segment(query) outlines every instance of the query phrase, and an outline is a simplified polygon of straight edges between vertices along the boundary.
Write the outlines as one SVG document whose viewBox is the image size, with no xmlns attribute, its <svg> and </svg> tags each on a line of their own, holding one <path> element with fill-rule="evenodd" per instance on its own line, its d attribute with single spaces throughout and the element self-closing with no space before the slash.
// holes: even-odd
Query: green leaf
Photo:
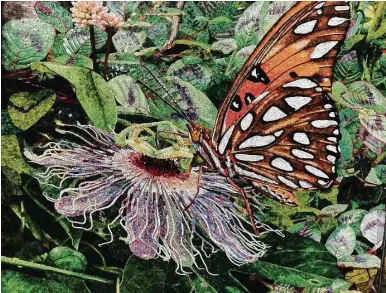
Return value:
<svg viewBox="0 0 386 293">
<path fill-rule="evenodd" d="M 302 237 L 309 238 L 317 242 L 321 242 L 321 231 L 319 225 L 315 222 L 317 221 L 306 221 L 298 223 L 297 223 L 288 229 L 286 230 L 289 232 L 297 235 Z"/>
<path fill-rule="evenodd" d="M 1 166 L 10 168 L 20 173 L 30 174 L 30 170 L 28 166 L 25 162 L 21 154 L 18 140 L 16 135 L 2 135 L 1 140 Z"/>
<path fill-rule="evenodd" d="M 54 103 L 56 98 L 55 92 L 49 89 L 45 89 L 47 90 L 42 90 L 36 93 L 22 92 L 12 95 L 9 102 L 8 107 L 8 111 L 11 119 L 14 125 L 23 130 L 26 130 L 32 126 L 50 110 Z"/>
<path fill-rule="evenodd" d="M 212 50 L 219 51 L 220 51 L 225 54 L 229 54 L 237 49 L 237 44 L 236 40 L 232 39 L 224 39 L 213 43 L 212 46 Z"/>
<path fill-rule="evenodd" d="M 70 55 L 80 54 L 85 55 L 89 55 L 91 52 L 91 48 L 90 33 L 88 28 L 84 28 L 76 27 L 78 28 L 71 29 L 67 32 L 65 37 L 63 41 L 63 45 L 67 54 Z M 94 28 L 95 34 L 95 46 L 97 51 L 104 46 L 106 42 L 107 38 L 107 33 L 102 31 L 97 27 Z"/>
<path fill-rule="evenodd" d="M 363 217 L 360 227 L 360 229 L 364 237 L 374 245 L 374 249 L 381 247 L 383 240 L 383 235 L 385 232 L 385 222 L 386 214 L 385 210 L 378 210 L 378 209 L 370 212 Z"/>
<path fill-rule="evenodd" d="M 209 30 L 212 34 L 215 33 L 224 33 L 228 31 L 231 28 L 232 24 L 232 20 L 227 17 L 223 16 L 221 16 L 210 20 L 209 23 Z"/>
<path fill-rule="evenodd" d="M 379 114 L 372 110 L 362 109 L 361 108 L 359 115 L 359 120 L 362 126 L 375 138 L 383 143 L 386 143 L 386 117 L 383 115 Z"/>
<path fill-rule="evenodd" d="M 112 38 L 113 43 L 118 53 L 132 53 L 137 51 L 142 48 L 142 46 L 146 39 L 146 34 L 144 31 L 136 32 L 129 30 L 121 30 L 116 33 Z"/>
<path fill-rule="evenodd" d="M 66 36 L 66 34 L 62 33 L 63 34 L 58 34 L 56 35 L 52 49 L 52 54 L 53 58 L 64 55 L 66 55 L 66 51 L 64 46 L 63 45 L 64 40 Z"/>
<path fill-rule="evenodd" d="M 61 216 L 60 217 L 58 220 L 59 223 L 65 231 L 70 238 L 71 240 L 72 246 L 77 250 L 78 250 L 81 239 L 82 233 L 83 235 L 83 230 L 74 228 L 71 223 L 65 217 Z"/>
<path fill-rule="evenodd" d="M 156 47 L 160 49 L 164 47 L 168 41 L 169 35 L 170 26 L 168 22 L 163 18 L 156 16 L 146 17 L 147 22 L 151 23 L 151 25 L 148 29 L 148 37 Z"/>
<path fill-rule="evenodd" d="M 65 284 L 43 278 L 34 277 L 23 274 L 19 272 L 13 271 L 5 271 L 1 279 L 2 289 L 2 293 L 77 293 L 72 290 Z"/>
<path fill-rule="evenodd" d="M 270 247 L 266 254 L 256 262 L 249 266 L 248 271 L 252 273 L 255 272 L 260 276 L 275 281 L 280 284 L 288 284 L 299 287 L 317 287 L 330 286 L 336 278 L 340 277 L 340 273 L 336 266 L 336 260 L 326 249 L 323 245 L 312 240 L 286 233 L 284 238 L 271 233 L 263 241 Z"/>
<path fill-rule="evenodd" d="M 176 77 L 170 78 L 170 77 L 165 80 L 173 90 L 172 94 L 180 107 L 186 113 L 193 119 L 198 121 L 206 127 L 212 129 L 217 115 L 217 109 L 206 95 L 202 92 L 198 90 L 193 86 L 191 84 Z M 176 111 L 159 99 L 153 99 L 149 104 L 153 115 L 161 119 L 174 120 L 179 127 L 186 127 L 186 121 L 181 119 L 176 119 L 177 115 Z"/>
<path fill-rule="evenodd" d="M 133 79 L 126 75 L 120 75 L 108 81 L 109 86 L 113 90 L 115 98 L 119 104 L 123 106 L 125 110 L 125 113 L 132 114 L 136 114 L 149 115 L 150 111 L 148 103 L 146 97 L 142 91 L 141 87 L 139 85 L 135 84 Z"/>
<path fill-rule="evenodd" d="M 339 215 L 339 214 L 343 212 L 348 208 L 348 204 L 333 204 L 335 205 L 330 205 L 325 207 L 321 210 L 320 215 L 322 217 L 335 217 Z"/>
<path fill-rule="evenodd" d="M 344 127 L 340 127 L 341 139 L 339 142 L 339 146 L 341 150 L 341 155 L 342 155 L 341 159 L 343 159 L 344 165 L 346 165 L 352 160 L 353 156 L 353 145 L 351 137 L 349 132 Z"/>
<path fill-rule="evenodd" d="M 73 27 L 72 19 L 71 15 L 68 10 L 57 4 L 58 3 L 45 1 L 43 2 L 36 2 L 35 9 L 40 19 L 54 26 L 56 30 L 62 33 L 66 32 Z"/>
<path fill-rule="evenodd" d="M 332 92 L 332 98 L 337 102 L 347 107 L 354 109 L 370 109 L 375 111 L 380 114 L 386 114 L 386 98 L 376 87 L 369 83 L 362 81 L 355 82 L 345 85 L 341 82 L 338 81 L 333 83 Z"/>
<path fill-rule="evenodd" d="M 378 257 L 374 255 L 368 254 L 361 254 L 357 255 L 349 256 L 345 258 L 338 261 L 338 265 L 341 267 L 348 268 L 380 268 L 381 264 L 381 259 Z"/>
<path fill-rule="evenodd" d="M 190 83 L 199 90 L 204 91 L 208 86 L 211 80 L 212 74 L 211 70 L 203 64 L 198 64 L 193 62 L 192 58 L 188 59 L 187 57 L 177 61 L 170 66 L 167 72 L 168 75 L 177 77 L 185 81 Z"/>
<path fill-rule="evenodd" d="M 64 55 L 53 58 L 53 61 L 64 65 L 72 65 L 78 67 L 84 67 L 89 69 L 93 69 L 93 63 L 92 59 L 86 56 L 80 55 Z"/>
<path fill-rule="evenodd" d="M 365 179 L 368 182 L 372 184 L 379 185 L 383 184 L 384 182 L 379 179 L 381 178 L 379 178 L 375 168 L 372 168 L 369 173 Z M 381 165 L 384 166 L 386 165 Z"/>
<path fill-rule="evenodd" d="M 2 29 L 2 63 L 6 69 L 12 71 L 29 67 L 31 63 L 40 61 L 44 59 L 53 45 L 55 36 L 55 31 L 54 27 L 40 20 L 34 19 L 23 19 L 21 20 L 13 20 L 6 23 Z"/>
<path fill-rule="evenodd" d="M 328 238 L 326 243 L 326 247 L 331 254 L 335 256 L 339 260 L 349 256 L 353 253 L 355 246 L 356 242 L 356 238 L 354 230 L 348 225 L 344 225 L 342 226 L 338 226 L 334 231 Z"/>
<path fill-rule="evenodd" d="M 48 255 L 46 260 L 46 264 L 52 266 L 63 269 L 73 271 L 80 272 L 84 272 L 87 266 L 87 261 L 84 255 L 77 251 L 67 247 L 56 247 L 50 251 Z"/>
<path fill-rule="evenodd" d="M 350 225 L 350 226 L 354 231 L 357 236 L 360 232 L 359 228 L 360 222 L 364 215 L 367 214 L 367 211 L 362 209 L 353 209 L 355 210 L 350 210 L 341 214 L 338 219 L 339 224 L 342 225 Z"/>
<path fill-rule="evenodd" d="M 165 286 L 166 276 L 168 263 L 160 259 L 156 259 L 149 261 L 140 259 L 134 256 L 131 256 L 126 263 L 122 277 L 122 282 L 120 287 L 121 293 L 142 293 L 165 292 Z"/>
<path fill-rule="evenodd" d="M 125 20 L 129 18 L 132 13 L 136 11 L 138 7 L 141 2 L 139 1 L 108 1 L 107 3 L 107 7 L 108 7 L 110 12 L 114 13 L 120 16 Z"/>
<path fill-rule="evenodd" d="M 90 69 L 63 65 L 47 62 L 36 64 L 35 68 L 39 68 L 39 70 L 47 70 L 66 79 L 74 86 L 77 97 L 91 121 L 98 128 L 111 131 L 113 130 L 117 121 L 117 111 L 113 93 L 106 81 L 99 75 L 91 70 Z"/>
<path fill-rule="evenodd" d="M 358 43 L 362 41 L 365 37 L 365 35 L 357 34 L 350 37 L 346 40 L 345 39 L 343 50 L 344 52 L 348 52 Z"/>
</svg>

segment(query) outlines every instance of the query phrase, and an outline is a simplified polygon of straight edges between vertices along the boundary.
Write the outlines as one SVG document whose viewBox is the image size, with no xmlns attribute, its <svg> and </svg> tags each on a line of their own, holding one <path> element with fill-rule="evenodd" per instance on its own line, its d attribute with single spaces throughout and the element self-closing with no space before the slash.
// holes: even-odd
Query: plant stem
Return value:
<svg viewBox="0 0 386 293">
<path fill-rule="evenodd" d="M 79 278 L 85 280 L 92 281 L 109 284 L 113 284 L 115 282 L 114 281 L 107 279 L 76 272 L 71 271 L 54 267 L 32 262 L 27 261 L 16 258 L 7 257 L 5 256 L 1 256 L 1 263 L 8 264 L 16 266 L 20 266 L 35 269 L 37 270 L 48 271 L 68 276 Z"/>
<path fill-rule="evenodd" d="M 104 66 L 103 73 L 106 80 L 108 69 L 108 59 L 110 52 L 112 40 L 112 37 L 113 27 L 109 27 L 111 26 L 107 27 L 108 35 L 107 41 L 106 44 L 106 50 L 104 62 Z"/>
<path fill-rule="evenodd" d="M 95 71 L 97 69 L 96 54 L 95 37 L 95 33 L 94 26 L 92 25 L 90 25 L 89 28 L 90 35 L 91 49 L 92 50 L 91 55 L 93 63 L 93 70 Z"/>
</svg>

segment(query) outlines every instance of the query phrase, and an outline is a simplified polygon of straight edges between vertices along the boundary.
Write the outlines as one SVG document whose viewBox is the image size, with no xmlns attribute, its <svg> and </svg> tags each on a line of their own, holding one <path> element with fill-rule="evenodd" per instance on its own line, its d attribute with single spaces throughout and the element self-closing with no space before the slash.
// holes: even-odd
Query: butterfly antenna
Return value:
<svg viewBox="0 0 386 293">
<path fill-rule="evenodd" d="M 177 102 L 168 90 L 163 83 L 147 66 L 142 63 L 141 62 L 141 66 L 146 69 L 155 80 L 162 88 L 174 103 L 174 105 L 170 103 L 163 97 L 162 97 L 152 89 L 144 83 L 141 81 L 139 81 L 143 84 L 150 90 L 154 93 L 165 103 L 171 107 L 180 115 L 185 118 L 190 125 L 193 125 L 192 120 L 184 111 L 178 104 Z"/>
</svg>

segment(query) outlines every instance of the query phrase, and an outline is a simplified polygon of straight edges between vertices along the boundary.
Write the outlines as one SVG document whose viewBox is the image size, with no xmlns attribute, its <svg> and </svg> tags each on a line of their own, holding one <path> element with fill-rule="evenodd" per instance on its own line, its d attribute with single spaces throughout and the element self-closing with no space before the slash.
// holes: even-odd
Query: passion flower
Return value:
<svg viewBox="0 0 386 293">
<path fill-rule="evenodd" d="M 237 193 L 224 177 L 214 173 L 198 172 L 193 171 L 186 173 L 179 170 L 172 160 L 161 160 L 148 157 L 130 148 L 121 148 L 114 143 L 114 135 L 91 126 L 81 125 L 75 126 L 65 125 L 59 132 L 72 136 L 80 142 L 67 141 L 51 142 L 42 147 L 44 151 L 39 155 L 27 149 L 23 152 L 29 160 L 44 167 L 45 171 L 34 175 L 43 184 L 51 184 L 56 180 L 56 186 L 61 189 L 57 198 L 47 198 L 55 202 L 57 212 L 66 216 L 74 225 L 89 229 L 92 225 L 93 213 L 107 209 L 120 202 L 120 208 L 116 218 L 127 233 L 127 241 L 133 254 L 144 259 L 151 259 L 159 257 L 165 260 L 173 259 L 177 263 L 179 272 L 185 273 L 184 267 L 198 267 L 198 258 L 205 265 L 206 250 L 209 246 L 215 252 L 212 242 L 223 251 L 234 264 L 239 265 L 255 261 L 265 253 L 267 246 L 247 229 L 249 224 L 245 220 L 245 211 L 229 197 Z M 62 188 L 63 182 L 69 180 L 73 182 L 71 187 Z M 202 240 L 202 246 L 196 246 L 197 240 Z M 83 227 L 88 222 L 92 223 L 90 227 Z"/>
</svg>

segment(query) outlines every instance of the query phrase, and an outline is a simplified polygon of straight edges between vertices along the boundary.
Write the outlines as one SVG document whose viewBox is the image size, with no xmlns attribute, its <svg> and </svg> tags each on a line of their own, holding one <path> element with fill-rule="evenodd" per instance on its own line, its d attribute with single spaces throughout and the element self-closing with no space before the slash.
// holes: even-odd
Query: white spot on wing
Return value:
<svg viewBox="0 0 386 293">
<path fill-rule="evenodd" d="M 333 120 L 315 120 L 311 122 L 311 125 L 317 128 L 326 128 L 334 125 L 338 125 L 337 121 Z"/>
<path fill-rule="evenodd" d="M 239 153 L 241 154 L 235 154 L 235 158 L 238 160 L 243 161 L 255 162 L 260 161 L 264 159 L 264 156 L 259 155 L 255 155 L 243 154 Z"/>
<path fill-rule="evenodd" d="M 248 177 L 256 179 L 262 181 L 277 185 L 278 183 L 275 181 L 271 179 L 256 173 L 248 171 L 237 166 L 234 166 L 235 170 L 239 175 Z"/>
<path fill-rule="evenodd" d="M 297 110 L 306 105 L 312 100 L 310 97 L 306 96 L 291 96 L 293 97 L 289 97 L 285 98 L 286 103 L 296 111 Z"/>
<path fill-rule="evenodd" d="M 276 131 L 274 134 L 274 136 L 279 137 L 283 132 L 283 130 L 278 130 L 280 131 Z"/>
<path fill-rule="evenodd" d="M 329 117 L 334 118 L 336 117 L 336 114 L 334 112 L 330 112 L 329 115 Z"/>
<path fill-rule="evenodd" d="M 302 150 L 296 149 L 294 149 L 291 151 L 293 155 L 299 158 L 304 159 L 313 159 L 314 157 L 315 156 L 310 153 L 306 152 Z"/>
<path fill-rule="evenodd" d="M 315 91 L 320 92 L 321 92 L 323 91 L 322 87 L 317 87 L 316 86 Z"/>
<path fill-rule="evenodd" d="M 336 26 L 341 24 L 348 20 L 349 19 L 338 17 L 333 17 L 328 21 L 328 25 L 331 26 Z"/>
<path fill-rule="evenodd" d="M 242 149 L 252 147 L 260 147 L 268 145 L 274 141 L 275 141 L 276 137 L 272 135 L 264 136 L 255 135 L 247 139 L 243 142 L 241 143 L 239 148 Z"/>
<path fill-rule="evenodd" d="M 327 156 L 327 160 L 334 164 L 335 164 L 336 158 L 335 156 L 329 155 Z"/>
<path fill-rule="evenodd" d="M 335 137 L 328 137 L 327 139 L 330 141 L 337 143 L 337 138 Z"/>
<path fill-rule="evenodd" d="M 325 109 L 329 109 L 333 107 L 332 106 L 331 104 L 325 104 L 324 107 Z"/>
<path fill-rule="evenodd" d="M 316 176 L 322 178 L 329 179 L 328 175 L 321 170 L 315 167 L 308 165 L 306 165 L 305 168 L 307 171 Z"/>
<path fill-rule="evenodd" d="M 294 142 L 295 141 L 301 144 L 308 145 L 310 144 L 310 141 L 307 135 L 307 134 L 300 132 L 298 132 L 293 135 Z"/>
<path fill-rule="evenodd" d="M 273 106 L 267 110 L 262 119 L 264 120 L 262 121 L 268 122 L 275 121 L 283 118 L 287 116 L 284 112 L 277 107 L 275 106 Z"/>
<path fill-rule="evenodd" d="M 322 14 L 322 10 L 320 9 L 318 9 L 317 12 L 318 15 L 321 15 Z"/>
<path fill-rule="evenodd" d="M 317 86 L 317 84 L 311 80 L 307 78 L 302 78 L 294 81 L 292 81 L 283 85 L 283 87 L 294 87 L 306 89 L 313 88 Z"/>
<path fill-rule="evenodd" d="M 278 178 L 281 182 L 292 188 L 298 188 L 298 187 L 295 183 L 288 179 L 284 177 L 279 175 Z"/>
<path fill-rule="evenodd" d="M 335 10 L 338 11 L 345 11 L 350 9 L 350 7 L 345 5 L 346 6 L 335 6 Z"/>
<path fill-rule="evenodd" d="M 302 188 L 309 188 L 313 187 L 313 185 L 306 181 L 300 180 L 299 183 Z"/>
<path fill-rule="evenodd" d="M 271 163 L 272 166 L 280 170 L 289 171 L 293 171 L 293 168 L 289 162 L 282 158 L 278 157 L 278 158 L 273 159 Z"/>
<path fill-rule="evenodd" d="M 337 129 L 336 128 L 333 132 L 334 135 L 339 135 L 339 130 Z"/>
<path fill-rule="evenodd" d="M 222 138 L 219 144 L 218 149 L 219 153 L 222 154 L 224 153 L 227 146 L 230 138 L 234 130 L 235 126 L 233 124 L 226 132 Z"/>
<path fill-rule="evenodd" d="M 325 185 L 329 183 L 323 180 L 318 180 L 318 183 L 321 185 Z"/>
<path fill-rule="evenodd" d="M 310 58 L 313 59 L 317 59 L 322 57 L 328 53 L 338 42 L 339 41 L 327 41 L 329 42 L 324 42 L 319 44 L 316 46 L 315 46 L 314 50 L 311 54 Z"/>
<path fill-rule="evenodd" d="M 315 6 L 315 9 L 318 9 L 323 7 L 325 3 L 326 2 L 320 2 L 319 4 Z"/>
<path fill-rule="evenodd" d="M 336 146 L 331 145 L 327 145 L 326 148 L 328 150 L 332 152 L 337 153 L 337 149 Z"/>
<path fill-rule="evenodd" d="M 299 34 L 307 34 L 311 32 L 312 32 L 316 24 L 317 20 L 312 20 L 307 22 L 306 22 L 297 26 L 294 31 L 294 33 Z"/>
<path fill-rule="evenodd" d="M 251 124 L 253 121 L 253 115 L 251 113 L 247 113 L 249 114 L 246 114 L 244 118 L 241 121 L 240 126 L 243 131 L 247 130 L 251 125 Z"/>
<path fill-rule="evenodd" d="M 253 102 L 254 103 L 255 103 L 261 100 L 269 94 L 271 92 L 264 92 L 257 97 L 256 98 Z"/>
</svg>

